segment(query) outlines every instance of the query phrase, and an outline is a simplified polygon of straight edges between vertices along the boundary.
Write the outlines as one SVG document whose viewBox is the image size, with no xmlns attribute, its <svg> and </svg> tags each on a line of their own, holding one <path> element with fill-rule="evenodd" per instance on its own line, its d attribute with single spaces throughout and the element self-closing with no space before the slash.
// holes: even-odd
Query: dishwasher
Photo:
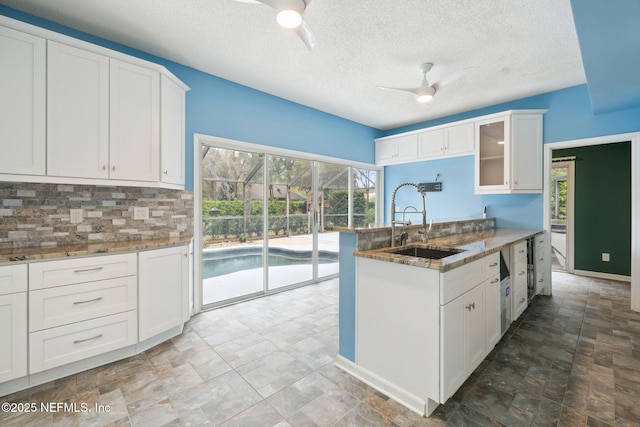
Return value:
<svg viewBox="0 0 640 427">
<path fill-rule="evenodd" d="M 501 335 L 504 335 L 509 327 L 511 322 L 511 307 L 510 284 L 510 273 L 501 251 L 500 256 L 500 301 L 501 323 Z"/>
</svg>

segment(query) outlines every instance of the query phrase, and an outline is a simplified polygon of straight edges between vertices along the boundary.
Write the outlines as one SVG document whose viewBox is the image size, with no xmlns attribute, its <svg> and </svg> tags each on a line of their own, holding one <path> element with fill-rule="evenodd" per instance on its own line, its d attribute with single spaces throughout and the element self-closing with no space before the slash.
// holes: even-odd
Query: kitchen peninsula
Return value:
<svg viewBox="0 0 640 427">
<path fill-rule="evenodd" d="M 422 226 L 407 226 L 402 230 L 408 234 L 409 243 L 401 248 L 390 248 L 391 227 L 383 225 L 360 228 L 341 228 L 340 241 L 340 353 L 336 362 L 337 366 L 420 414 L 429 415 L 456 391 L 501 338 L 501 319 L 504 309 L 501 305 L 500 272 L 501 252 L 512 275 L 510 299 L 514 308 L 508 316 L 514 320 L 526 307 L 529 298 L 546 291 L 542 282 L 535 282 L 535 267 L 543 268 L 544 263 L 533 263 L 532 253 L 544 257 L 544 235 L 540 230 L 520 229 L 496 229 L 494 218 L 484 219 L 434 222 L 426 243 L 421 243 Z M 440 259 L 398 254 L 409 248 L 445 249 L 455 253 Z M 523 296 L 523 303 L 512 300 Z"/>
</svg>

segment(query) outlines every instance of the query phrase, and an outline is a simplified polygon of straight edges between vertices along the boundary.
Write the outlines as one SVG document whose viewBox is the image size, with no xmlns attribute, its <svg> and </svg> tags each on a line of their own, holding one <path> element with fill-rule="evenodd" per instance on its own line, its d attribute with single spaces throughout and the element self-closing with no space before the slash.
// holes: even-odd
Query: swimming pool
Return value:
<svg viewBox="0 0 640 427">
<path fill-rule="evenodd" d="M 224 275 L 244 270 L 254 269 L 263 267 L 263 255 L 262 247 L 254 246 L 256 247 L 237 247 L 208 251 L 203 251 L 203 258 L 202 277 L 205 279 Z M 269 248 L 269 266 L 279 266 L 312 264 L 312 255 L 311 251 L 298 251 L 280 248 Z M 329 251 L 318 251 L 318 262 L 321 264 L 338 263 L 338 253 Z"/>
</svg>

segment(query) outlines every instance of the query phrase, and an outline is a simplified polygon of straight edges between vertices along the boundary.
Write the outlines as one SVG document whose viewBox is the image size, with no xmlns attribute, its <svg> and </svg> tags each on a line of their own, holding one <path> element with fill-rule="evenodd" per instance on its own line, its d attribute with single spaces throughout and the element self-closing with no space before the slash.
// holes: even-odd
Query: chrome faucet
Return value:
<svg viewBox="0 0 640 427">
<path fill-rule="evenodd" d="M 414 186 L 420 193 L 422 197 L 422 205 L 423 203 L 422 216 L 423 229 L 424 233 L 423 236 L 426 236 L 427 229 L 426 226 L 426 214 L 425 193 L 417 184 L 409 182 L 403 182 L 397 186 L 394 190 L 392 195 L 391 208 L 391 247 L 395 247 L 396 239 L 395 232 L 396 234 L 395 228 L 396 224 L 401 224 L 405 226 L 410 225 L 410 221 L 404 221 L 404 214 L 406 213 L 406 209 L 404 210 L 403 215 L 403 221 L 396 221 L 395 216 L 395 201 L 397 192 L 401 187 L 406 186 Z M 402 234 L 406 234 L 404 240 L 400 235 L 401 244 L 403 239 L 405 243 L 408 236 L 408 232 L 407 234 L 406 231 Z M 414 209 L 418 212 L 415 206 Z"/>
</svg>

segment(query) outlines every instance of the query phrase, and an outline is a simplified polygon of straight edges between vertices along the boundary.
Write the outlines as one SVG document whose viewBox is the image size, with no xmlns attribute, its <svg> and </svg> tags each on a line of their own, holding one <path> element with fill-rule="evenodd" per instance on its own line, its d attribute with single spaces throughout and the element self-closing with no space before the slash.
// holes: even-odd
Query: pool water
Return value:
<svg viewBox="0 0 640 427">
<path fill-rule="evenodd" d="M 203 279 L 211 278 L 244 270 L 263 268 L 263 259 L 262 248 L 243 248 L 237 249 L 233 248 L 221 251 L 211 252 L 203 254 L 203 262 L 202 275 Z M 308 265 L 312 265 L 312 259 L 311 252 L 290 251 L 279 248 L 270 248 L 268 258 L 269 266 Z M 319 264 L 338 263 L 338 254 L 334 252 L 320 251 L 318 255 Z"/>
</svg>

